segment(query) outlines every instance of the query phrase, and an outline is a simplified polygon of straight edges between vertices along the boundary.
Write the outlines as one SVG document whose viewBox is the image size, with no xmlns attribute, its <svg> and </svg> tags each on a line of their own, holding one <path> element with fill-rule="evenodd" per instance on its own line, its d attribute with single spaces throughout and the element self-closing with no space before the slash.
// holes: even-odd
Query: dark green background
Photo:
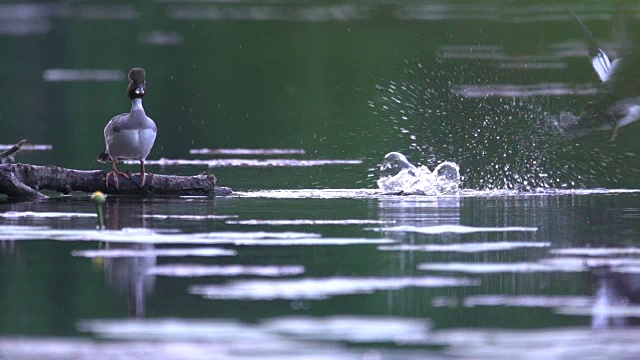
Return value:
<svg viewBox="0 0 640 360">
<path fill-rule="evenodd" d="M 30 5 L 30 11 L 13 14 L 11 4 L 1 4 L 0 12 L 8 25 L 40 24 L 47 32 L 21 35 L 0 34 L 0 46 L 5 54 L 0 61 L 0 143 L 11 143 L 26 137 L 30 142 L 53 144 L 53 152 L 24 155 L 20 160 L 89 169 L 99 167 L 93 160 L 103 147 L 102 128 L 113 115 L 129 110 L 125 81 L 99 82 L 43 82 L 44 69 L 115 69 L 124 72 L 137 65 L 146 68 L 148 77 L 147 113 L 158 123 L 159 133 L 150 158 L 189 158 L 189 148 L 252 147 L 304 148 L 308 158 L 363 158 L 363 167 L 346 171 L 315 170 L 299 178 L 315 180 L 298 184 L 275 180 L 285 187 L 352 187 L 373 186 L 365 169 L 376 166 L 388 151 L 404 151 L 415 161 L 433 166 L 446 159 L 460 163 L 466 188 L 523 187 L 523 178 L 533 179 L 524 186 L 574 187 L 579 186 L 633 187 L 631 177 L 635 169 L 635 125 L 628 126 L 614 145 L 607 141 L 608 134 L 599 133 L 576 142 L 558 138 L 553 130 L 544 128 L 546 115 L 562 111 L 579 112 L 592 96 L 538 96 L 517 100 L 492 98 L 472 99 L 452 95 L 450 87 L 463 84 L 530 84 L 555 82 L 570 85 L 599 83 L 585 55 L 558 58 L 567 68 L 518 70 L 501 68 L 503 60 L 466 60 L 436 58 L 444 46 L 492 45 L 515 60 L 519 56 L 550 56 L 553 46 L 582 41 L 581 29 L 566 7 L 581 15 L 598 39 L 610 46 L 612 16 L 615 6 L 610 2 L 502 2 L 480 5 L 475 2 L 436 3 L 426 2 L 372 2 L 194 3 L 171 1 L 124 3 L 100 2 L 49 2 Z M 158 31 L 179 36 L 183 43 L 161 46 L 140 41 L 149 33 Z M 261 188 L 261 184 L 224 181 L 224 176 L 235 177 L 236 170 L 215 170 L 228 187 Z M 393 83 L 401 102 L 393 102 L 388 95 Z M 531 163 L 545 154 L 541 170 Z M 399 118 L 408 110 L 414 111 L 406 121 Z M 184 13 L 195 15 L 195 19 L 182 19 Z M 409 135 L 399 132 L 399 127 L 410 129 Z M 409 150 L 414 142 L 422 151 Z M 545 181 L 537 173 L 548 173 Z M 162 172 L 180 172 L 171 168 Z"/>
</svg>

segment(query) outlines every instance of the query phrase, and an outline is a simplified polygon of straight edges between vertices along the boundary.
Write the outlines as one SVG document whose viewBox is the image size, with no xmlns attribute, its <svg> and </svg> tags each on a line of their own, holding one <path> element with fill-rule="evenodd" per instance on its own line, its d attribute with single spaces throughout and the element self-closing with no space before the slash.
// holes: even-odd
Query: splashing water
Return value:
<svg viewBox="0 0 640 360">
<path fill-rule="evenodd" d="M 467 67 L 447 64 L 448 70 L 427 69 L 419 63 L 407 62 L 406 79 L 390 81 L 377 86 L 379 93 L 375 101 L 368 103 L 376 115 L 390 121 L 399 132 L 410 141 L 409 150 L 418 152 L 428 166 L 435 166 L 445 159 L 453 161 L 465 170 L 461 187 L 485 190 L 503 189 L 530 190 L 542 188 L 569 188 L 603 186 L 618 186 L 634 168 L 630 163 L 633 159 L 632 154 L 613 148 L 622 144 L 610 144 L 607 139 L 571 140 L 564 136 L 549 120 L 550 114 L 563 111 L 567 105 L 566 98 L 561 105 L 553 104 L 553 99 L 540 97 L 510 98 L 487 96 L 482 98 L 465 96 L 451 90 L 456 86 L 467 83 L 498 82 L 485 68 L 471 70 Z"/>
<path fill-rule="evenodd" d="M 450 162 L 444 162 L 438 165 L 432 173 L 425 165 L 417 167 L 410 163 L 403 154 L 396 152 L 391 152 L 386 155 L 380 169 L 380 178 L 377 182 L 380 189 L 386 192 L 426 195 L 453 194 L 457 193 L 460 180 L 459 168 L 457 164 Z"/>
</svg>

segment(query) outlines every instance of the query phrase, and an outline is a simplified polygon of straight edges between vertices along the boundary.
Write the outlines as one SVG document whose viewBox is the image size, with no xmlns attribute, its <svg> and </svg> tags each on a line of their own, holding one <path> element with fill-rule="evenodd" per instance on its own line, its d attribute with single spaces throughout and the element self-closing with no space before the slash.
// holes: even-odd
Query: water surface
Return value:
<svg viewBox="0 0 640 360">
<path fill-rule="evenodd" d="M 624 127 L 614 143 L 604 131 L 570 141 L 548 126 L 547 116 L 564 112 L 576 113 L 598 96 L 599 84 L 587 58 L 580 27 L 567 9 L 579 15 L 609 50 L 615 3 L 496 1 L 492 2 L 338 1 L 325 4 L 293 1 L 216 2 L 164 0 L 147 3 L 15 2 L 0 5 L 0 42 L 7 55 L 0 59 L 0 144 L 13 144 L 24 138 L 38 146 L 18 154 L 16 160 L 39 165 L 53 164 L 82 169 L 99 169 L 94 157 L 104 149 L 102 129 L 111 116 L 129 110 L 124 74 L 133 66 L 143 66 L 148 73 L 145 107 L 160 129 L 147 168 L 155 173 L 189 175 L 209 172 L 236 192 L 229 197 L 108 198 L 105 208 L 107 230 L 97 232 L 94 206 L 83 193 L 36 202 L 0 201 L 0 359 L 121 359 L 147 357 L 162 359 L 534 359 L 638 358 L 640 220 L 636 124 Z M 390 151 L 405 154 L 412 163 L 432 170 L 447 160 L 459 166 L 460 190 L 438 196 L 392 194 L 377 189 L 380 162 Z M 629 4 L 630 25 L 638 26 L 638 4 Z"/>
</svg>

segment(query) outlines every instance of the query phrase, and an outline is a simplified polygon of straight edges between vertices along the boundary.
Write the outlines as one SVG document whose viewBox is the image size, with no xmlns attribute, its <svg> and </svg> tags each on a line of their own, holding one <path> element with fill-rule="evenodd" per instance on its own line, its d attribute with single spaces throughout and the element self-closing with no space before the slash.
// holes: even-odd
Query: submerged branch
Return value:
<svg viewBox="0 0 640 360">
<path fill-rule="evenodd" d="M 119 186 L 117 190 L 112 183 L 107 187 L 105 181 L 106 173 L 101 170 L 84 171 L 64 168 L 55 166 L 38 166 L 18 163 L 0 165 L 0 194 L 4 194 L 10 197 L 18 197 L 47 198 L 37 190 L 51 190 L 66 194 L 76 191 L 91 193 L 98 190 L 108 194 L 129 195 L 145 195 L 149 194 L 160 195 L 228 195 L 232 192 L 230 188 L 216 186 L 216 176 L 204 174 L 195 176 L 154 175 L 147 174 L 146 184 L 142 189 L 138 185 L 142 180 L 139 174 L 129 175 L 130 179 L 118 174 Z"/>
</svg>

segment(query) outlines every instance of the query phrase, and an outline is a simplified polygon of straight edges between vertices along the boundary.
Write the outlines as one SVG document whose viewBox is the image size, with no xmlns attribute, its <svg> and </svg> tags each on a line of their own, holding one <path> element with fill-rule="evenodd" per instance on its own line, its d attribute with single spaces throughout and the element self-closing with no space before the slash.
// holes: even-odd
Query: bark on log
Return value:
<svg viewBox="0 0 640 360">
<path fill-rule="evenodd" d="M 15 163 L 15 157 L 14 159 L 15 154 L 22 148 L 22 146 L 28 141 L 23 139 L 21 141 L 14 145 L 9 149 L 0 153 L 0 164 L 4 164 Z"/>
<path fill-rule="evenodd" d="M 129 175 L 131 179 L 118 175 L 119 189 L 115 188 L 111 181 L 108 188 L 105 183 L 106 173 L 101 170 L 84 171 L 51 166 L 38 166 L 18 163 L 0 165 L 0 193 L 12 197 L 48 198 L 37 190 L 51 190 L 66 194 L 76 191 L 91 193 L 99 190 L 106 194 L 129 195 L 212 195 L 219 196 L 232 194 L 231 188 L 216 186 L 216 176 L 204 174 L 195 176 L 154 175 L 147 174 L 146 184 L 142 189 L 138 185 L 142 180 L 139 174 Z"/>
</svg>

